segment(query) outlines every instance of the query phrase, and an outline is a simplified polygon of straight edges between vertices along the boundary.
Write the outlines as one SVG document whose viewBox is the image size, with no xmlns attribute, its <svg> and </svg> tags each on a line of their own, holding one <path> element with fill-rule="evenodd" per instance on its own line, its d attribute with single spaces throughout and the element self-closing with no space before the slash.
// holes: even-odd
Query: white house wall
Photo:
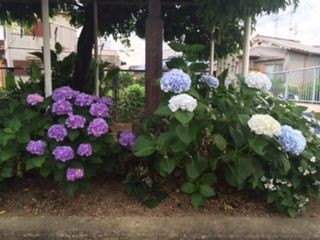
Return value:
<svg viewBox="0 0 320 240">
<path fill-rule="evenodd" d="M 13 67 L 13 60 L 27 60 L 28 57 L 32 57 L 29 52 L 41 51 L 43 44 L 43 37 L 34 37 L 31 35 L 20 35 L 20 27 L 10 28 L 6 28 L 5 48 L 7 64 L 8 67 Z M 54 18 L 50 25 L 51 39 L 50 38 L 51 49 L 53 49 L 56 42 L 58 42 L 64 47 L 64 51 L 62 54 L 62 58 L 74 51 L 76 51 L 77 36 L 77 32 L 75 28 L 71 27 L 65 18 L 61 16 Z M 57 28 L 57 37 L 55 40 L 55 30 Z"/>
</svg>

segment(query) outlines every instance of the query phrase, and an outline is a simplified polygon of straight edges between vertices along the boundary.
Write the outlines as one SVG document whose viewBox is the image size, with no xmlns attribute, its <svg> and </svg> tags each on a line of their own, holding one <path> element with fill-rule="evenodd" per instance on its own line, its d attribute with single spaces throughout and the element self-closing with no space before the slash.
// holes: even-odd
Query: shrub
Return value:
<svg viewBox="0 0 320 240">
<path fill-rule="evenodd" d="M 120 91 L 120 100 L 119 109 L 120 119 L 123 121 L 131 121 L 137 119 L 142 119 L 140 118 L 144 115 L 145 101 L 145 87 L 138 84 L 133 84 L 124 89 Z"/>
<path fill-rule="evenodd" d="M 187 87 L 187 80 L 184 76 L 178 77 L 172 72 L 160 81 L 165 81 L 165 86 L 175 86 L 171 89 L 166 87 L 163 100 L 153 117 L 145 121 L 142 127 L 143 133 L 139 136 L 133 149 L 136 156 L 153 159 L 154 167 L 163 178 L 172 175 L 185 179 L 180 191 L 191 195 L 191 203 L 196 207 L 203 205 L 207 199 L 215 195 L 214 184 L 222 180 L 238 189 L 246 189 L 264 195 L 268 203 L 272 203 L 281 212 L 286 212 L 291 216 L 295 216 L 298 212 L 303 211 L 310 197 L 319 195 L 320 166 L 319 151 L 320 141 L 310 130 L 310 125 L 303 115 L 305 108 L 296 106 L 292 103 L 277 99 L 264 91 L 266 86 L 270 86 L 270 80 L 266 77 L 258 74 L 254 77 L 259 79 L 258 83 L 250 85 L 258 89 L 248 87 L 245 82 L 250 81 L 240 78 L 240 88 L 231 87 L 225 88 L 223 75 L 220 79 L 220 87 L 213 83 L 212 77 L 205 77 L 199 82 L 200 75 L 194 73 L 199 71 L 205 66 L 192 64 L 188 67 L 179 60 L 179 64 L 192 78 L 192 87 Z M 178 95 L 174 95 L 174 89 L 181 89 L 182 85 L 185 93 Z"/>
</svg>

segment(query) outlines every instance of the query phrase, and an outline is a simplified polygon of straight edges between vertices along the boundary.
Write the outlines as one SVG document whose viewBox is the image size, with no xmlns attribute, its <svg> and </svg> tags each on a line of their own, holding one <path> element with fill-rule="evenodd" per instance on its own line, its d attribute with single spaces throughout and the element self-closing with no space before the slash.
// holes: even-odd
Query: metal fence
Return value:
<svg viewBox="0 0 320 240">
<path fill-rule="evenodd" d="M 272 87 L 271 91 L 275 96 L 298 102 L 320 103 L 320 66 L 313 67 L 293 70 L 270 73 L 267 73 L 272 81 Z"/>
</svg>

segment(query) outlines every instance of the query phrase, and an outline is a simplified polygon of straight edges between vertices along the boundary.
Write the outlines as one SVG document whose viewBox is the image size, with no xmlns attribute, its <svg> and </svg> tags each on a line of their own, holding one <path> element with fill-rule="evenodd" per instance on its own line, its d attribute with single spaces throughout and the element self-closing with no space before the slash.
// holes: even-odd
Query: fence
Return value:
<svg viewBox="0 0 320 240">
<path fill-rule="evenodd" d="M 267 73 L 272 81 L 272 87 L 271 91 L 275 96 L 298 102 L 315 103 L 320 103 L 320 66 L 313 67 L 293 70 L 270 73 Z"/>
</svg>

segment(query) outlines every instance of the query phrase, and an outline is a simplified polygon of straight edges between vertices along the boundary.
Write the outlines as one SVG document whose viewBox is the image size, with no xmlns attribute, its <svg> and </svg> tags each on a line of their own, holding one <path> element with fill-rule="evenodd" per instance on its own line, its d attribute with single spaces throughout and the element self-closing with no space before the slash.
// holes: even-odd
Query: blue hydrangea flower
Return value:
<svg viewBox="0 0 320 240">
<path fill-rule="evenodd" d="M 211 75 L 202 75 L 199 81 L 205 83 L 211 88 L 216 88 L 214 89 L 218 88 L 220 83 L 218 79 Z"/>
<path fill-rule="evenodd" d="M 280 135 L 278 136 L 280 143 L 285 151 L 290 152 L 293 154 L 298 155 L 303 152 L 306 146 L 306 140 L 301 131 L 294 129 L 290 126 L 286 125 L 283 125 L 281 129 Z"/>
<path fill-rule="evenodd" d="M 188 91 L 190 89 L 191 85 L 191 78 L 185 73 L 181 70 L 177 69 L 173 69 L 166 73 L 165 73 L 161 79 L 160 83 L 161 85 L 161 89 L 165 92 L 172 92 L 177 94 Z"/>
</svg>

